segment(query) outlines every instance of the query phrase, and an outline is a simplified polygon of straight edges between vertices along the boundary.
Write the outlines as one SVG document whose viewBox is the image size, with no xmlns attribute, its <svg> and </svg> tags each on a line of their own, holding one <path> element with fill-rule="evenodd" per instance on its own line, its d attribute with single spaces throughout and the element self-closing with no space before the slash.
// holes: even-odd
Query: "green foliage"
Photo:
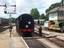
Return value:
<svg viewBox="0 0 64 48">
<path fill-rule="evenodd" d="M 46 16 L 46 20 L 45 18 L 46 21 L 49 20 L 49 16 Z"/>
<path fill-rule="evenodd" d="M 38 9 L 37 8 L 33 8 L 31 11 L 31 15 L 32 15 L 34 19 L 39 19 L 40 15 Z"/>
<path fill-rule="evenodd" d="M 64 0 L 61 1 L 62 5 L 64 5 Z"/>
<path fill-rule="evenodd" d="M 14 24 L 16 19 L 15 18 L 11 18 L 11 20 Z"/>
<path fill-rule="evenodd" d="M 40 19 L 46 19 L 46 16 L 43 14 L 41 14 Z"/>
<path fill-rule="evenodd" d="M 61 3 L 54 3 L 56 4 L 52 4 L 46 11 L 46 13 L 52 9 L 56 7 L 61 6 Z"/>
</svg>

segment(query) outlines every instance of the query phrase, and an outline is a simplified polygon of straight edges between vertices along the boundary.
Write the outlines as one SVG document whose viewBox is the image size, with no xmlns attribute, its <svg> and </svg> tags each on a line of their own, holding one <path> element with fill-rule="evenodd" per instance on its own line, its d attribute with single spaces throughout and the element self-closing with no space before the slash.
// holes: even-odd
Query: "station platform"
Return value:
<svg viewBox="0 0 64 48">
<path fill-rule="evenodd" d="M 0 48 L 29 48 L 27 44 L 25 42 L 22 37 L 10 37 L 12 38 L 8 37 L 6 38 L 2 37 L 1 39 L 0 37 Z"/>
</svg>

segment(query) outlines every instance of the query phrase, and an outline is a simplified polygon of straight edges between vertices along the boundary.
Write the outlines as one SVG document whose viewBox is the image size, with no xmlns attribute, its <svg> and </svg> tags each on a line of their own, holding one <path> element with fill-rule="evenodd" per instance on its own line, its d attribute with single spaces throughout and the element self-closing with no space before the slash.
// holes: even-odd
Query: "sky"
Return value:
<svg viewBox="0 0 64 48">
<path fill-rule="evenodd" d="M 11 4 L 13 5 L 16 4 L 16 14 L 12 15 L 14 17 L 17 18 L 20 14 L 27 13 L 30 14 L 30 12 L 32 8 L 37 8 L 40 14 L 44 13 L 45 14 L 45 11 L 47 8 L 49 8 L 50 5 L 54 3 L 61 2 L 61 0 L 9 0 L 9 1 L 8 0 L 0 0 L 0 4 L 4 4 L 5 1 L 7 3 L 7 7 L 9 4 Z M 4 14 L 3 11 L 5 11 L 3 9 L 6 9 L 4 7 L 1 8 L 0 6 L 1 9 L 2 9 L 0 12 L 0 17 L 5 17 L 5 18 L 9 18 L 9 14 L 1 15 L 1 14 Z M 3 8 L 3 9 L 2 8 Z M 2 12 L 2 13 L 1 13 Z"/>
</svg>

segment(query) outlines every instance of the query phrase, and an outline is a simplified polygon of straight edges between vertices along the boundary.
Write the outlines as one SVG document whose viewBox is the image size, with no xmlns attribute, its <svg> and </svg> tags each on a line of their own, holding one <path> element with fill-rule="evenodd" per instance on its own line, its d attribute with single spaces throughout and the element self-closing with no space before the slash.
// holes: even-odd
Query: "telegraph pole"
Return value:
<svg viewBox="0 0 64 48">
<path fill-rule="evenodd" d="M 5 9 L 7 9 L 7 5 L 6 4 L 2 6 L 6 7 L 5 8 L 4 12 L 5 14 L 9 14 L 9 26 L 10 36 L 11 38 L 12 26 L 11 15 L 11 14 L 15 14 L 16 12 L 15 13 L 9 12 Z M 16 5 L 9 5 L 9 7 L 15 7 L 16 9 Z M 16 10 L 15 8 L 14 12 Z"/>
</svg>

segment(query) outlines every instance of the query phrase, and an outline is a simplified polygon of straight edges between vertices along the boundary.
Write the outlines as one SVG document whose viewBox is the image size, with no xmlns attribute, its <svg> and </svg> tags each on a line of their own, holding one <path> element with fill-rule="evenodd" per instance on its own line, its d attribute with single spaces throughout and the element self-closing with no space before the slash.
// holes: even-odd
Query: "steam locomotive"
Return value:
<svg viewBox="0 0 64 48">
<path fill-rule="evenodd" d="M 19 34 L 23 36 L 32 36 L 32 34 L 34 31 L 34 20 L 31 15 L 27 14 L 23 14 L 19 16 L 16 20 L 16 29 Z"/>
</svg>

